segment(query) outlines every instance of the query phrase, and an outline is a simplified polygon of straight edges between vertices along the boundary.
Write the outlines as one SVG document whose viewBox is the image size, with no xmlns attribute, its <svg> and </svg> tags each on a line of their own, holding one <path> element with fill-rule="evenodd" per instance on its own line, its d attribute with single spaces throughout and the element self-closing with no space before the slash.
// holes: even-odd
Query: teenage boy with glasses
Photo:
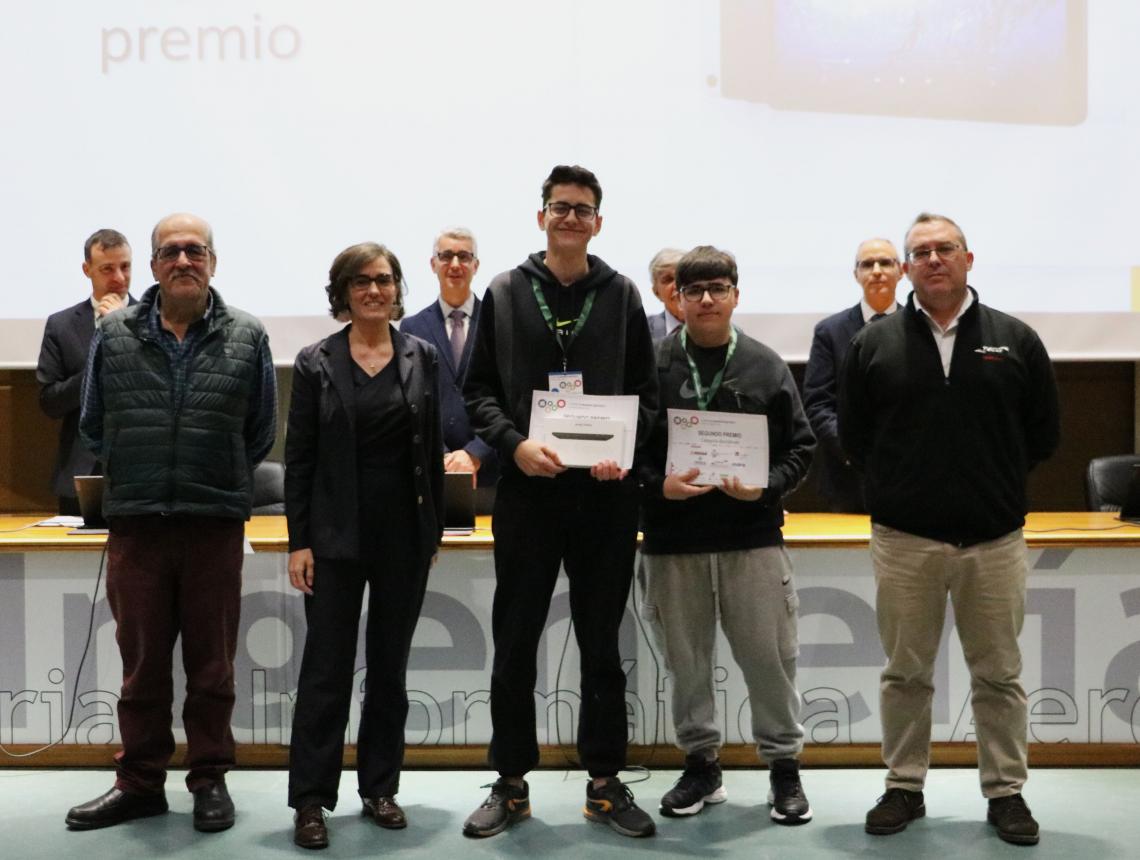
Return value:
<svg viewBox="0 0 1140 860">
<path fill-rule="evenodd" d="M 726 799 L 718 756 L 723 739 L 718 728 L 714 676 L 716 627 L 718 617 L 748 689 L 753 733 L 759 755 L 769 766 L 771 818 L 782 825 L 808 822 L 813 814 L 799 779 L 798 757 L 804 745 L 796 680 L 798 604 L 791 563 L 782 542 L 783 500 L 806 475 L 815 443 L 788 366 L 774 351 L 731 326 L 738 299 L 738 270 L 733 256 L 710 246 L 699 246 L 681 258 L 676 267 L 677 290 L 685 302 L 685 324 L 658 344 L 657 369 L 661 401 L 640 475 L 644 496 L 644 539 L 639 577 L 643 587 L 640 611 L 652 630 L 672 680 L 672 712 L 678 745 L 685 753 L 685 769 L 673 788 L 661 798 L 661 813 L 671 817 L 689 816 Z M 667 469 L 669 408 L 764 415 L 768 421 L 769 469 L 767 487 L 744 485 L 738 477 L 706 485 L 695 468 L 680 473 Z"/>
<path fill-rule="evenodd" d="M 628 836 L 651 836 L 655 825 L 616 774 L 625 766 L 627 741 L 626 684 L 617 636 L 632 579 L 638 518 L 637 486 L 634 478 L 610 459 L 586 469 L 566 469 L 555 452 L 529 436 L 532 390 L 550 390 L 552 382 L 572 380 L 588 395 L 637 395 L 640 399 L 638 438 L 642 442 L 657 401 L 650 334 L 636 286 L 586 249 L 602 227 L 601 187 L 593 173 L 581 167 L 557 166 L 543 184 L 538 226 L 546 235 L 546 249 L 494 279 L 486 293 L 464 391 L 474 431 L 498 452 L 502 471 L 494 511 L 496 587 L 492 618 L 494 656 L 491 680 L 492 736 L 488 760 L 499 776 L 485 802 L 469 816 L 462 831 L 469 836 L 491 836 L 531 814 L 525 774 L 539 764 L 535 699 L 537 654 L 559 568 L 564 564 L 568 579 L 571 617 L 581 654 L 581 705 L 577 741 L 581 765 L 589 772 L 584 815 Z"/>
</svg>

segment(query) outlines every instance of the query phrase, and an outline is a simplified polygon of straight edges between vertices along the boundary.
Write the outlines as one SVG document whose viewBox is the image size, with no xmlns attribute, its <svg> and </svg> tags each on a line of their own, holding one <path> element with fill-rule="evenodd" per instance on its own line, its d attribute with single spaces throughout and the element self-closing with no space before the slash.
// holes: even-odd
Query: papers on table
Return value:
<svg viewBox="0 0 1140 860">
<path fill-rule="evenodd" d="M 744 485 L 763 487 L 768 486 L 769 456 L 767 417 L 763 415 L 672 409 L 667 409 L 668 428 L 667 473 L 683 473 L 695 467 L 701 471 L 692 483 L 699 485 L 720 485 L 724 478 L 738 477 Z"/>
<path fill-rule="evenodd" d="M 34 524 L 37 527 L 60 527 L 77 528 L 82 526 L 85 520 L 80 516 L 75 516 L 59 515 L 38 522 Z"/>
<path fill-rule="evenodd" d="M 555 451 L 565 466 L 588 468 L 603 460 L 615 460 L 624 469 L 632 468 L 637 421 L 638 399 L 636 395 L 603 396 L 595 395 L 571 395 L 535 390 L 532 395 L 531 419 L 529 437 Z"/>
</svg>

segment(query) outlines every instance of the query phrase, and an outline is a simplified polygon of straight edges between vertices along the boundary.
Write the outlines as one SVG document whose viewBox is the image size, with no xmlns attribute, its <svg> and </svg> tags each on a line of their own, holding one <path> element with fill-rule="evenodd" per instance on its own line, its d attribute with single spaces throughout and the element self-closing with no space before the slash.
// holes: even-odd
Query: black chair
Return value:
<svg viewBox="0 0 1140 860">
<path fill-rule="evenodd" d="M 253 474 L 254 482 L 252 505 L 252 514 L 257 515 L 282 515 L 285 511 L 284 476 L 285 472 L 283 463 L 269 460 L 261 462 L 255 469 Z"/>
<path fill-rule="evenodd" d="M 1086 495 L 1087 507 L 1089 511 L 1119 512 L 1128 496 L 1129 486 L 1136 468 L 1140 463 L 1140 454 L 1105 456 L 1092 459 L 1089 463 L 1086 474 Z"/>
</svg>

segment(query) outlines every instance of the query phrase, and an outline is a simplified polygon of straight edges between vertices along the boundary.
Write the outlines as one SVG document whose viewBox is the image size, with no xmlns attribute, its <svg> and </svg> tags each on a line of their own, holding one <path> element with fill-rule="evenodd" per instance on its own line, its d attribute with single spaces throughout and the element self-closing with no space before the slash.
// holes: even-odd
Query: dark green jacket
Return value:
<svg viewBox="0 0 1140 860">
<path fill-rule="evenodd" d="M 248 519 L 251 507 L 253 463 L 248 461 L 244 428 L 259 370 L 258 351 L 266 335 L 259 321 L 242 311 L 228 308 L 215 291 L 207 328 L 190 362 L 181 402 L 176 404 L 170 361 L 146 324 L 158 287 L 149 290 L 137 305 L 105 318 L 102 328 L 101 384 L 105 411 L 103 453 L 108 484 L 103 509 L 107 516 L 172 513 Z"/>
</svg>

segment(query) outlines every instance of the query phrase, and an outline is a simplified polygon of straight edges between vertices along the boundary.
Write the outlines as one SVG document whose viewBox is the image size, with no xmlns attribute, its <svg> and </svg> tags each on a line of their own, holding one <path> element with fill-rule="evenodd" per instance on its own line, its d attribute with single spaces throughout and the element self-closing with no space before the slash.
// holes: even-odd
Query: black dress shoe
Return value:
<svg viewBox="0 0 1140 860">
<path fill-rule="evenodd" d="M 224 782 L 219 780 L 194 791 L 193 825 L 196 830 L 203 832 L 216 832 L 225 830 L 233 826 L 235 815 L 234 805 Z"/>
<path fill-rule="evenodd" d="M 74 830 L 88 830 L 111 826 L 133 819 L 158 815 L 169 811 L 164 792 L 150 794 L 128 793 L 114 787 L 104 794 L 84 804 L 71 808 L 66 817 L 65 822 L 68 828 Z"/>
<path fill-rule="evenodd" d="M 380 797 L 363 799 L 363 815 L 372 818 L 380 826 L 387 829 L 402 829 L 407 827 L 407 819 L 405 813 L 392 796 L 381 796 Z"/>
<path fill-rule="evenodd" d="M 328 847 L 329 842 L 328 833 L 322 807 L 318 805 L 303 806 L 294 813 L 294 843 L 301 847 L 309 849 L 322 849 Z"/>
</svg>

